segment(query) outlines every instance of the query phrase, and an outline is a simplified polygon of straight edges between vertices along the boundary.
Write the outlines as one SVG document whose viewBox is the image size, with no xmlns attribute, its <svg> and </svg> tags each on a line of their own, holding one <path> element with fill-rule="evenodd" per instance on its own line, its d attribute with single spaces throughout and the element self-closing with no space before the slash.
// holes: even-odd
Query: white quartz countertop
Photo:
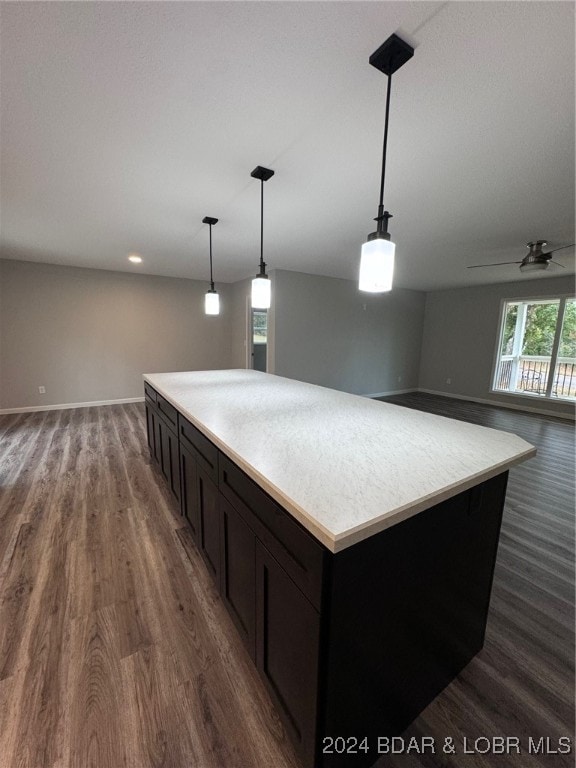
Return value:
<svg viewBox="0 0 576 768">
<path fill-rule="evenodd" d="M 247 370 L 208 371 L 146 374 L 143 378 L 170 402 L 328 549 L 334 553 L 400 522 L 535 455 L 535 448 L 516 435 L 377 401 L 273 375 Z"/>
</svg>

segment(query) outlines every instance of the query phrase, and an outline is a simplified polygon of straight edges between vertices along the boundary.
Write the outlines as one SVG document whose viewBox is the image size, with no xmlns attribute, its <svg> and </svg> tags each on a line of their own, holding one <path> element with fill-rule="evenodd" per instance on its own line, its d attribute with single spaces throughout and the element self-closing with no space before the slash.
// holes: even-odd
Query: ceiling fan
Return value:
<svg viewBox="0 0 576 768">
<path fill-rule="evenodd" d="M 547 252 L 543 252 L 543 248 L 548 242 L 544 240 L 528 241 L 527 246 L 529 250 L 528 254 L 520 261 L 501 262 L 490 264 L 481 264 L 468 266 L 467 268 L 474 268 L 505 265 L 512 264 L 520 264 L 520 272 L 525 272 L 543 270 L 547 269 L 550 263 L 564 268 L 564 265 L 552 260 L 552 254 L 557 251 L 572 247 L 575 244 L 566 245 Z"/>
</svg>

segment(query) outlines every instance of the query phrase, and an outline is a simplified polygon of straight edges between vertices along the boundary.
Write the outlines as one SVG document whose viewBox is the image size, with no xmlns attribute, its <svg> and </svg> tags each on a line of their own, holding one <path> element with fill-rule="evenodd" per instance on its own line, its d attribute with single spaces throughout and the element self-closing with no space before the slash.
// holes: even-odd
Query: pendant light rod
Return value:
<svg viewBox="0 0 576 768">
<path fill-rule="evenodd" d="M 391 88 L 392 74 L 396 71 L 413 56 L 414 48 L 393 33 L 370 57 L 369 63 L 388 76 L 386 100 L 384 133 L 383 142 L 382 166 L 378 214 L 375 220 L 377 224 L 377 230 L 376 234 L 388 239 L 388 220 L 393 216 L 384 209 L 384 193 L 386 166 L 388 135 Z"/>
<path fill-rule="evenodd" d="M 369 233 L 366 242 L 362 245 L 359 276 L 359 290 L 373 293 L 382 293 L 392 290 L 395 255 L 395 245 L 388 232 L 388 222 L 392 215 L 384 208 L 384 196 L 388 135 L 391 89 L 391 75 L 413 56 L 414 49 L 394 33 L 370 56 L 369 63 L 388 76 L 382 156 L 382 165 L 378 213 L 375 219 L 377 223 L 376 231 Z"/>
<path fill-rule="evenodd" d="M 389 117 L 391 86 L 392 78 L 390 74 L 388 78 L 385 114 L 385 121 L 383 143 L 382 166 L 379 205 L 379 218 L 382 214 L 383 208 L 385 178 L 388 134 Z"/>
<path fill-rule="evenodd" d="M 260 269 L 261 273 L 265 273 L 265 269 L 266 265 L 263 259 L 263 231 L 264 209 L 264 182 L 261 178 L 261 209 L 260 244 Z"/>
<path fill-rule="evenodd" d="M 264 209 L 264 182 L 270 179 L 274 175 L 274 171 L 258 165 L 251 173 L 251 177 L 261 180 L 261 198 L 260 211 L 261 215 L 260 230 L 260 262 L 259 266 L 260 270 L 259 274 L 262 276 L 266 276 L 266 264 L 263 258 L 263 231 Z"/>
<path fill-rule="evenodd" d="M 392 35 L 370 56 L 369 63 L 388 77 L 388 87 L 386 91 L 386 114 L 384 120 L 384 139 L 382 149 L 382 175 L 380 181 L 380 199 L 378 207 L 378 215 L 375 220 L 378 224 L 376 234 L 388 236 L 388 220 L 393 216 L 384 209 L 384 182 L 386 178 L 386 155 L 388 148 L 388 125 L 390 117 L 390 92 L 392 88 L 392 75 L 400 69 L 414 54 L 414 48 L 396 35 Z"/>
<path fill-rule="evenodd" d="M 212 224 L 210 224 L 209 229 L 209 250 L 210 272 L 210 279 L 211 289 L 214 289 L 213 272 L 212 246 Z"/>
<path fill-rule="evenodd" d="M 210 282 L 211 290 L 214 291 L 213 270 L 212 245 L 212 226 L 218 222 L 218 219 L 211 217 L 205 216 L 201 222 L 209 224 L 209 249 L 210 271 Z"/>
<path fill-rule="evenodd" d="M 271 283 L 270 279 L 266 273 L 266 266 L 263 256 L 263 229 L 264 207 L 264 182 L 268 180 L 274 175 L 274 171 L 258 165 L 251 173 L 251 177 L 259 179 L 261 183 L 261 190 L 260 211 L 261 215 L 260 228 L 260 255 L 259 272 L 252 281 L 251 294 L 251 304 L 253 309 L 269 309 L 271 305 Z"/>
</svg>

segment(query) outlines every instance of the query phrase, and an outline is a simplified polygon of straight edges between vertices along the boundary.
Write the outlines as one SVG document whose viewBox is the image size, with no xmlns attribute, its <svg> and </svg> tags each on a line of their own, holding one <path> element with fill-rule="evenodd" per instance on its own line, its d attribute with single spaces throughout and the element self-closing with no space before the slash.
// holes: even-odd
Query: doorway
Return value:
<svg viewBox="0 0 576 768">
<path fill-rule="evenodd" d="M 251 342 L 251 367 L 255 370 L 266 372 L 267 366 L 267 350 L 268 328 L 268 310 L 251 308 L 251 330 L 250 334 Z"/>
</svg>

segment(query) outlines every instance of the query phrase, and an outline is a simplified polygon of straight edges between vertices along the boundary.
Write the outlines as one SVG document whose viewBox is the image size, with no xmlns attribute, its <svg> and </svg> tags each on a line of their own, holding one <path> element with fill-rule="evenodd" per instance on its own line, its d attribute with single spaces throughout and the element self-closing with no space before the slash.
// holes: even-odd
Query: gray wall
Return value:
<svg viewBox="0 0 576 768">
<path fill-rule="evenodd" d="M 574 294 L 574 277 L 560 277 L 431 292 L 427 294 L 421 358 L 419 387 L 434 391 L 471 397 L 563 414 L 574 413 L 573 405 L 565 403 L 508 395 L 490 394 L 491 378 L 499 328 L 501 300 L 506 299 L 536 298 L 566 294 Z M 452 380 L 450 386 L 445 382 L 448 377 Z"/>
<path fill-rule="evenodd" d="M 250 290 L 250 279 L 231 285 L 220 284 L 222 315 L 208 318 L 203 313 L 204 282 L 0 259 L 0 409 L 141 397 L 143 372 L 245 367 L 246 299 Z M 355 282 L 280 270 L 271 273 L 274 299 L 269 318 L 268 370 L 277 374 L 360 394 L 371 394 L 415 387 L 568 414 L 574 411 L 570 404 L 490 394 L 489 389 L 502 299 L 571 294 L 574 290 L 574 278 L 566 277 L 424 293 L 398 289 L 386 295 L 359 294 Z M 38 385 L 46 386 L 46 395 L 39 395 Z"/>
<path fill-rule="evenodd" d="M 275 270 L 273 283 L 274 299 L 274 315 L 273 370 L 277 374 L 358 394 L 371 394 L 417 387 L 419 362 L 425 299 L 425 293 L 398 289 L 382 296 L 359 293 L 356 282 L 281 270 Z"/>
<path fill-rule="evenodd" d="M 230 334 L 231 351 L 230 368 L 246 368 L 246 345 L 247 323 L 247 300 L 250 294 L 251 288 L 251 278 L 229 285 L 228 287 L 230 291 Z"/>
<path fill-rule="evenodd" d="M 0 409 L 138 397 L 142 395 L 142 373 L 230 367 L 230 286 L 220 285 L 222 315 L 214 317 L 204 316 L 203 297 L 208 284 L 196 281 L 17 261 L 0 260 Z M 38 385 L 46 386 L 46 395 L 39 395 Z"/>
</svg>

